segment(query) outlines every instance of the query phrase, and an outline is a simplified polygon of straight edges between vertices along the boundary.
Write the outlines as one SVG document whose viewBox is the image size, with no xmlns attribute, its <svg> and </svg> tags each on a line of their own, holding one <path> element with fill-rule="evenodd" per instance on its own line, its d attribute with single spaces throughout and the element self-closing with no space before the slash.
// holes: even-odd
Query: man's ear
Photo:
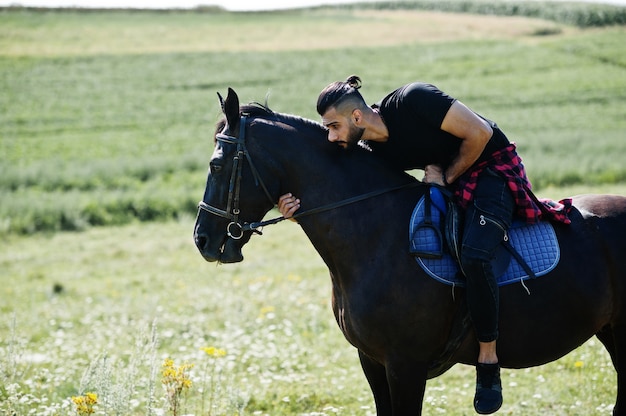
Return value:
<svg viewBox="0 0 626 416">
<path fill-rule="evenodd" d="M 358 126 L 361 122 L 363 119 L 363 114 L 361 110 L 357 108 L 353 110 L 351 116 L 352 116 L 352 120 L 354 123 L 354 124 Z"/>
</svg>

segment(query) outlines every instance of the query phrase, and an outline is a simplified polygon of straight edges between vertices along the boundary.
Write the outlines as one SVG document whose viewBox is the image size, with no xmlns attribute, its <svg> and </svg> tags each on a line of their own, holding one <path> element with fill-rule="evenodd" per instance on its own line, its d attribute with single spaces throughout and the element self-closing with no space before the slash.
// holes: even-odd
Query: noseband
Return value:
<svg viewBox="0 0 626 416">
<path fill-rule="evenodd" d="M 272 205 L 276 206 L 273 199 L 253 163 L 250 155 L 246 147 L 245 137 L 246 129 L 246 115 L 242 115 L 240 122 L 240 138 L 220 133 L 216 134 L 216 140 L 223 143 L 236 144 L 237 150 L 233 159 L 233 166 L 229 186 L 227 208 L 223 210 L 210 205 L 203 201 L 199 201 L 198 208 L 214 215 L 231 220 L 226 229 L 227 236 L 235 240 L 241 239 L 247 230 L 261 235 L 263 226 L 279 223 L 287 218 L 283 216 L 259 222 L 245 223 L 239 223 L 240 182 L 242 177 L 243 159 L 247 160 L 255 180 L 256 185 L 261 186 Z M 416 181 L 393 187 L 375 190 L 365 194 L 359 195 L 333 203 L 297 213 L 292 218 L 296 219 L 301 217 L 331 210 L 397 190 L 419 186 L 423 182 Z"/>
<path fill-rule="evenodd" d="M 227 206 L 225 210 L 212 206 L 203 201 L 199 201 L 198 208 L 220 217 L 231 220 L 226 229 L 228 237 L 237 240 L 242 238 L 245 231 L 251 231 L 261 234 L 259 229 L 266 224 L 258 223 L 248 223 L 240 224 L 239 219 L 240 211 L 239 207 L 243 164 L 243 159 L 247 160 L 251 170 L 257 186 L 261 186 L 270 202 L 275 205 L 271 196 L 254 165 L 247 149 L 245 140 L 246 124 L 246 116 L 242 115 L 240 121 L 240 138 L 220 133 L 216 134 L 216 140 L 223 143 L 233 144 L 237 144 L 237 149 L 233 158 L 233 168 L 229 185 Z"/>
</svg>

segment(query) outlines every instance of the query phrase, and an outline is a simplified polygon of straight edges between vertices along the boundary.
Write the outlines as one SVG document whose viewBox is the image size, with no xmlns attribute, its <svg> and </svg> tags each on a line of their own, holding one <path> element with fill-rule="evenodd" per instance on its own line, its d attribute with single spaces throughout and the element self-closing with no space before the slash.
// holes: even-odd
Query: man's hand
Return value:
<svg viewBox="0 0 626 416">
<path fill-rule="evenodd" d="M 440 165 L 427 165 L 424 170 L 424 175 L 423 182 L 428 183 L 437 184 L 435 185 L 445 186 L 444 179 L 444 173 Z"/>
<path fill-rule="evenodd" d="M 295 197 L 290 193 L 283 195 L 279 198 L 278 204 L 278 208 L 281 214 L 286 218 L 292 221 L 297 222 L 295 219 L 291 218 L 294 214 L 300 207 L 300 200 Z"/>
</svg>

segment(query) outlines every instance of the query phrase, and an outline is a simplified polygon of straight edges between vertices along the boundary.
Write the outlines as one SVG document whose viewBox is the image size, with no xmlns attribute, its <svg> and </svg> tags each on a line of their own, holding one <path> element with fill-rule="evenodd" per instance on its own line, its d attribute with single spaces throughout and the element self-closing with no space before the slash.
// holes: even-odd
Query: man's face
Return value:
<svg viewBox="0 0 626 416">
<path fill-rule="evenodd" d="M 328 140 L 339 145 L 345 149 L 355 147 L 362 137 L 365 129 L 358 127 L 354 122 L 351 114 L 347 115 L 343 115 L 337 112 L 335 108 L 331 106 L 322 117 L 322 123 L 328 130 Z"/>
</svg>

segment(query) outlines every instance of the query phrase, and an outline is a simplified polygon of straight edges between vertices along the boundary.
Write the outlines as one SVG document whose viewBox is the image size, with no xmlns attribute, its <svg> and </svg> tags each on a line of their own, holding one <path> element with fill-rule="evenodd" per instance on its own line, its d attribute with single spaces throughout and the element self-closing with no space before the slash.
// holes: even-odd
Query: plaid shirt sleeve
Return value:
<svg viewBox="0 0 626 416">
<path fill-rule="evenodd" d="M 510 145 L 493 153 L 490 158 L 473 167 L 464 173 L 456 182 L 455 196 L 460 207 L 467 208 L 473 199 L 473 195 L 477 185 L 479 175 L 485 168 L 489 167 L 500 173 L 507 181 L 514 198 L 516 206 L 516 214 L 528 223 L 536 223 L 542 219 L 571 224 L 568 214 L 572 206 L 572 199 L 565 199 L 558 202 L 547 199 L 537 199 L 531 190 L 531 185 L 527 177 L 521 158 L 517 155 L 515 143 L 511 143 Z"/>
</svg>

